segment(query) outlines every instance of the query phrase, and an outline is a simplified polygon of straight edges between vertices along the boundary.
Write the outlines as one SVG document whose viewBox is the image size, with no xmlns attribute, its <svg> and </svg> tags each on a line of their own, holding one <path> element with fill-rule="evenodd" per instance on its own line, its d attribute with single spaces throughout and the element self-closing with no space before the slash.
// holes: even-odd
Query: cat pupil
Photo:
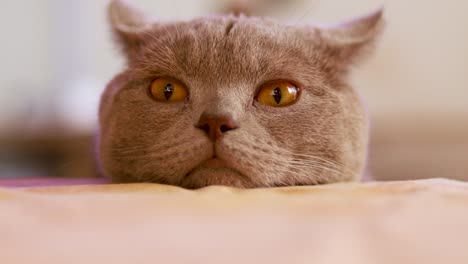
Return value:
<svg viewBox="0 0 468 264">
<path fill-rule="evenodd" d="M 278 87 L 276 87 L 273 91 L 273 96 L 275 100 L 276 103 L 279 104 L 280 104 L 282 96 L 281 91 L 282 90 Z"/>
<path fill-rule="evenodd" d="M 164 93 L 166 100 L 169 100 L 171 97 L 174 91 L 174 88 L 172 84 L 167 84 L 164 90 Z"/>
</svg>

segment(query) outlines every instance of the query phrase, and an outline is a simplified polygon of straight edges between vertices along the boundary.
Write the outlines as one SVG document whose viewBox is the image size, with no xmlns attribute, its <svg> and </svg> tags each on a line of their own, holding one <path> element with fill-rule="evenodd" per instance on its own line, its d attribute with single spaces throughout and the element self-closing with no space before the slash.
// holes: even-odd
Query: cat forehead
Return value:
<svg viewBox="0 0 468 264">
<path fill-rule="evenodd" d="M 207 46 L 212 51 L 219 50 L 240 49 L 236 52 L 249 52 L 252 47 L 267 49 L 286 49 L 301 48 L 298 42 L 301 38 L 300 34 L 297 34 L 298 28 L 289 27 L 265 19 L 242 17 L 207 17 L 195 19 L 187 22 L 182 22 L 159 24 L 155 25 L 147 34 L 149 38 L 146 42 L 151 45 L 156 43 L 170 45 L 171 48 L 177 48 L 186 49 L 192 47 L 199 49 Z"/>
<path fill-rule="evenodd" d="M 145 42 L 136 56 L 136 67 L 144 68 L 148 71 L 168 71 L 167 75 L 178 74 L 193 78 L 217 75 L 219 81 L 228 81 L 235 77 L 255 79 L 266 74 L 274 75 L 275 72 L 294 72 L 301 68 L 310 68 L 311 61 L 307 60 L 307 53 L 310 48 L 296 32 L 298 28 L 290 28 L 265 19 L 242 17 L 206 17 L 185 22 L 169 23 L 156 25 L 148 32 L 144 33 Z"/>
<path fill-rule="evenodd" d="M 243 76 L 248 73 L 261 72 L 267 70 L 283 72 L 292 70 L 313 73 L 317 68 L 326 73 L 326 78 L 340 78 L 346 75 L 352 66 L 361 61 L 371 50 L 383 26 L 382 9 L 360 18 L 330 27 L 319 27 L 307 25 L 288 25 L 280 24 L 264 18 L 238 16 L 205 17 L 184 22 L 168 23 L 151 19 L 143 12 L 133 7 L 123 0 L 112 0 L 108 7 L 108 16 L 114 35 L 127 59 L 127 69 L 143 76 L 142 72 L 150 75 L 181 72 L 191 77 L 213 75 L 226 79 Z"/>
<path fill-rule="evenodd" d="M 286 30 L 287 26 L 275 22 L 266 18 L 238 16 L 239 17 L 231 16 L 213 16 L 211 17 L 203 17 L 194 19 L 188 22 L 182 23 L 188 29 L 196 30 L 200 34 L 215 35 L 227 39 L 233 39 L 247 37 L 256 39 L 258 37 L 279 39 L 282 35 L 276 35 Z"/>
</svg>

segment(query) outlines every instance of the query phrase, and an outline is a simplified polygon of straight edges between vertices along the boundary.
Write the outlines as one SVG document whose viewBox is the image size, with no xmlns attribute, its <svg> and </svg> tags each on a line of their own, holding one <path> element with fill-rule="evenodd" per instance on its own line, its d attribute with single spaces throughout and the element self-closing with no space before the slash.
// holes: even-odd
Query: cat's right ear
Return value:
<svg viewBox="0 0 468 264">
<path fill-rule="evenodd" d="M 370 14 L 351 21 L 334 26 L 324 27 L 319 28 L 320 35 L 319 40 L 324 53 L 327 54 L 327 63 L 332 63 L 331 67 L 335 69 L 346 70 L 349 66 L 359 62 L 371 54 L 376 43 L 384 28 L 383 7 Z"/>
<path fill-rule="evenodd" d="M 111 1 L 108 7 L 108 18 L 112 28 L 115 37 L 121 46 L 126 56 L 131 56 L 134 51 L 141 45 L 143 40 L 142 33 L 152 27 L 152 23 L 146 14 L 132 6 L 123 0 L 111 0 Z"/>
</svg>

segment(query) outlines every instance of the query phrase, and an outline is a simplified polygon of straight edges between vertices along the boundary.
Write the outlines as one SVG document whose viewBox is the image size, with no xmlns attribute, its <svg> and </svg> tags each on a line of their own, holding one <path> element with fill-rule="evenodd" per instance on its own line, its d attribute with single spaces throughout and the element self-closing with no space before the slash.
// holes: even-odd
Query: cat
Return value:
<svg viewBox="0 0 468 264">
<path fill-rule="evenodd" d="M 367 16 L 336 26 L 291 25 L 278 23 L 266 18 L 226 15 L 197 18 L 189 21 L 167 22 L 153 20 L 139 10 L 120 0 L 112 0 L 109 6 L 108 14 L 113 33 L 127 61 L 127 67 L 109 83 L 102 95 L 99 112 L 98 162 L 104 175 L 118 183 L 147 182 L 175 185 L 192 189 L 213 185 L 223 185 L 241 188 L 250 188 L 324 184 L 359 180 L 365 167 L 368 141 L 368 120 L 358 95 L 346 80 L 352 66 L 368 56 L 380 34 L 383 23 L 383 11 L 379 10 Z"/>
</svg>

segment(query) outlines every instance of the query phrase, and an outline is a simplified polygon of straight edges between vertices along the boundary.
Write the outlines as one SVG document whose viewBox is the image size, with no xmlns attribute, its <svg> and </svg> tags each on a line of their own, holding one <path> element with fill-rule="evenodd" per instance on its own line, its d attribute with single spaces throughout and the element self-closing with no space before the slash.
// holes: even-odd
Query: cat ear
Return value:
<svg viewBox="0 0 468 264">
<path fill-rule="evenodd" d="M 123 0 L 111 0 L 111 1 L 108 7 L 108 17 L 113 31 L 116 38 L 122 46 L 124 52 L 128 55 L 139 46 L 142 40 L 140 33 L 152 27 L 152 24 L 150 20 L 143 12 L 131 6 Z"/>
<path fill-rule="evenodd" d="M 383 7 L 375 12 L 363 17 L 332 27 L 322 27 L 319 29 L 321 37 L 329 53 L 339 64 L 346 66 L 357 62 L 370 53 L 384 26 L 383 11 Z"/>
</svg>

